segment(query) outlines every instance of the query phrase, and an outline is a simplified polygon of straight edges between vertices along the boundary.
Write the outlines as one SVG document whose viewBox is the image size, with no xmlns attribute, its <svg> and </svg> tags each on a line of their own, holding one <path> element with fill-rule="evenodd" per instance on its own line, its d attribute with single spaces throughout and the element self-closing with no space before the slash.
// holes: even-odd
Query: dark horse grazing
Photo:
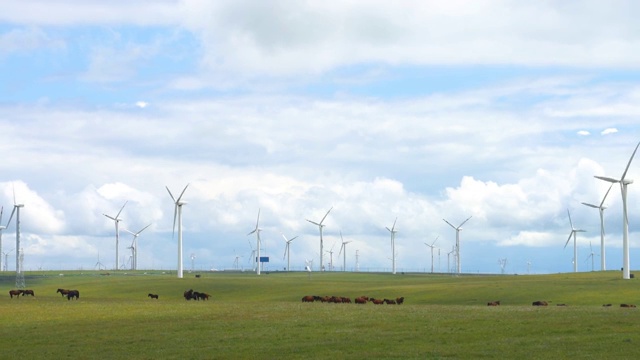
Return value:
<svg viewBox="0 0 640 360">
<path fill-rule="evenodd" d="M 186 300 L 196 299 L 197 298 L 192 289 L 188 289 L 190 290 L 185 291 L 183 295 Z"/>
<path fill-rule="evenodd" d="M 57 288 L 57 293 L 61 293 L 61 294 L 63 297 L 67 295 L 69 291 L 70 290 L 64 289 L 59 288 L 58 290 Z"/>
<path fill-rule="evenodd" d="M 35 296 L 34 291 L 32 290 L 26 289 L 28 290 L 23 290 L 22 292 L 22 296 L 28 295 Z"/>
<path fill-rule="evenodd" d="M 548 305 L 547 301 L 535 301 L 531 304 L 534 306 L 546 306 Z"/>
<path fill-rule="evenodd" d="M 70 300 L 75 297 L 76 300 L 80 299 L 79 298 L 79 291 L 77 290 L 68 290 L 67 297 L 68 300 Z"/>
<path fill-rule="evenodd" d="M 149 297 L 152 299 L 157 299 L 160 297 L 156 294 L 153 294 L 149 293 L 148 296 Z"/>
<path fill-rule="evenodd" d="M 18 297 L 22 294 L 23 290 L 11 290 L 10 289 L 9 294 L 12 299 L 14 296 Z"/>
<path fill-rule="evenodd" d="M 488 301 L 487 306 L 498 306 L 500 305 L 500 301 L 491 301 L 493 302 L 489 302 Z"/>
</svg>

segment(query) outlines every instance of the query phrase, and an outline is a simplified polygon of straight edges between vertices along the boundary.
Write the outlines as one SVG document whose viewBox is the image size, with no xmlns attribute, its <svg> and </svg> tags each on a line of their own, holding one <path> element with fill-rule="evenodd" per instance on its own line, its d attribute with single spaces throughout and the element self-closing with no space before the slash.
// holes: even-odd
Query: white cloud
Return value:
<svg viewBox="0 0 640 360">
<path fill-rule="evenodd" d="M 576 133 L 581 136 L 586 136 L 590 135 L 590 132 L 585 130 L 581 130 Z"/>
<path fill-rule="evenodd" d="M 607 128 L 601 132 L 601 135 L 607 135 L 616 133 L 619 131 L 615 128 Z"/>
</svg>

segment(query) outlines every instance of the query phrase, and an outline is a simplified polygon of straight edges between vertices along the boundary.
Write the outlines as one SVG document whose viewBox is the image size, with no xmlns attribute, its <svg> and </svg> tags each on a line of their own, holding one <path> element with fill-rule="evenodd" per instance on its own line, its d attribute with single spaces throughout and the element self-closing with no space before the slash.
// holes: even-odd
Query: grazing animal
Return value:
<svg viewBox="0 0 640 360">
<path fill-rule="evenodd" d="M 534 306 L 548 306 L 548 305 L 547 301 L 535 301 L 531 304 Z"/>
<path fill-rule="evenodd" d="M 57 288 L 57 293 L 61 293 L 62 297 L 66 296 L 68 294 L 69 290 L 67 289 L 63 289 L 59 288 L 58 290 Z"/>
<path fill-rule="evenodd" d="M 632 304 L 621 304 L 620 307 L 631 308 L 636 308 L 636 305 Z"/>
<path fill-rule="evenodd" d="M 398 305 L 403 304 L 404 300 L 404 297 L 399 297 L 395 299 L 397 300 L 396 301 Z"/>
<path fill-rule="evenodd" d="M 77 290 L 68 290 L 67 297 L 68 300 L 72 300 L 70 299 L 75 298 L 77 301 L 79 298 L 79 291 Z"/>
<path fill-rule="evenodd" d="M 313 302 L 315 301 L 315 297 L 310 295 L 306 296 L 305 295 L 302 299 L 302 302 Z"/>
<path fill-rule="evenodd" d="M 489 302 L 488 301 L 487 306 L 498 306 L 500 305 L 500 301 L 491 301 L 493 302 Z"/>
<path fill-rule="evenodd" d="M 34 291 L 29 289 L 25 290 L 22 291 L 22 296 L 28 295 L 35 296 Z"/>
<path fill-rule="evenodd" d="M 149 298 L 153 299 L 157 299 L 160 297 L 156 294 L 153 294 L 149 293 L 148 296 Z"/>
<path fill-rule="evenodd" d="M 359 297 L 355 299 L 355 303 L 358 304 L 366 304 L 368 300 L 367 298 L 363 297 Z"/>
<path fill-rule="evenodd" d="M 196 293 L 196 300 L 208 300 L 210 296 L 209 294 L 201 292 L 194 292 L 195 295 Z"/>
<path fill-rule="evenodd" d="M 14 296 L 18 297 L 22 294 L 23 290 L 11 290 L 10 289 L 9 294 L 12 299 Z"/>
<path fill-rule="evenodd" d="M 190 289 L 184 292 L 184 298 L 187 300 L 195 299 L 193 290 L 191 289 Z"/>
<path fill-rule="evenodd" d="M 384 304 L 384 300 L 371 298 L 370 297 L 370 301 L 374 303 L 373 304 L 377 305 Z"/>
<path fill-rule="evenodd" d="M 609 303 L 610 304 L 604 304 L 601 306 L 606 307 L 610 307 L 613 305 Z"/>
<path fill-rule="evenodd" d="M 394 300 L 386 299 L 382 300 L 385 301 L 383 302 L 387 304 L 391 304 L 395 305 L 396 303 L 396 301 Z"/>
</svg>

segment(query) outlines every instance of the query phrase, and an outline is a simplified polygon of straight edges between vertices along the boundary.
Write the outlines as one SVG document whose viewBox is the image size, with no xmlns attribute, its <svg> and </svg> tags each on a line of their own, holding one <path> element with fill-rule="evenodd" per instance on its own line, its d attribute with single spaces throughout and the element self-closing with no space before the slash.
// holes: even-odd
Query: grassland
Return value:
<svg viewBox="0 0 640 360">
<path fill-rule="evenodd" d="M 119 272 L 106 277 L 93 272 L 41 273 L 27 274 L 27 287 L 35 291 L 36 296 L 10 299 L 8 293 L 15 281 L 14 273 L 0 274 L 0 358 L 57 359 L 236 359 L 444 359 L 558 359 L 562 358 L 599 359 L 634 359 L 640 357 L 640 311 L 618 307 L 621 303 L 640 304 L 640 284 L 637 279 L 622 280 L 619 272 L 518 276 L 458 276 L 419 274 L 324 273 L 272 273 L 259 276 L 248 273 L 202 273 L 199 279 L 189 273 L 181 280 L 170 274 Z M 378 298 L 406 297 L 404 305 L 301 303 L 302 295 L 372 296 Z M 211 301 L 185 301 L 181 294 L 189 288 L 213 294 Z M 68 301 L 55 292 L 57 288 L 80 289 L 81 299 Z M 532 307 L 533 300 L 549 300 L 550 307 Z M 486 302 L 501 300 L 501 307 L 487 307 Z M 147 293 L 160 294 L 160 300 L 148 299 Z"/>
</svg>

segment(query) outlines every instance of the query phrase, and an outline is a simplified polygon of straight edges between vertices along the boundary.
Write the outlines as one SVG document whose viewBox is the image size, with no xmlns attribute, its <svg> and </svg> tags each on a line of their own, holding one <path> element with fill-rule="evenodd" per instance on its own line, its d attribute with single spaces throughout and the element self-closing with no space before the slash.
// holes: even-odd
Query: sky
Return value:
<svg viewBox="0 0 640 360">
<path fill-rule="evenodd" d="M 20 210 L 20 236 L 24 270 L 93 269 L 99 264 L 110 270 L 116 266 L 115 225 L 108 217 L 121 211 L 118 266 L 130 268 L 133 233 L 149 225 L 138 237 L 138 269 L 177 270 L 177 236 L 174 230 L 174 204 L 166 188 L 176 196 L 189 184 L 183 196 L 183 258 L 185 271 L 252 269 L 251 254 L 257 243 L 253 231 L 260 211 L 261 255 L 270 257 L 262 271 L 280 271 L 287 267 L 284 240 L 297 236 L 290 246 L 291 270 L 302 270 L 310 260 L 314 272 L 320 268 L 320 244 L 317 223 L 331 209 L 325 220 L 323 258 L 325 270 L 391 271 L 393 255 L 389 230 L 395 222 L 396 271 L 432 271 L 431 243 L 435 272 L 451 271 L 456 233 L 443 219 L 457 226 L 471 216 L 460 233 L 460 271 L 470 273 L 557 273 L 573 271 L 573 241 L 567 242 L 572 226 L 586 231 L 577 234 L 578 271 L 600 269 L 600 223 L 598 211 L 581 203 L 600 204 L 610 185 L 593 176 L 621 177 L 640 138 L 640 26 L 634 17 L 640 10 L 636 1 L 423 1 L 185 1 L 5 0 L 0 15 L 0 199 L 5 227 L 15 204 L 25 204 Z M 606 269 L 620 269 L 622 262 L 622 201 L 620 187 L 615 184 L 605 200 Z M 632 270 L 640 268 L 640 187 L 630 183 L 628 197 Z M 2 265 L 15 272 L 16 218 L 2 232 Z M 633 160 L 625 178 L 640 179 L 640 159 Z"/>
</svg>

